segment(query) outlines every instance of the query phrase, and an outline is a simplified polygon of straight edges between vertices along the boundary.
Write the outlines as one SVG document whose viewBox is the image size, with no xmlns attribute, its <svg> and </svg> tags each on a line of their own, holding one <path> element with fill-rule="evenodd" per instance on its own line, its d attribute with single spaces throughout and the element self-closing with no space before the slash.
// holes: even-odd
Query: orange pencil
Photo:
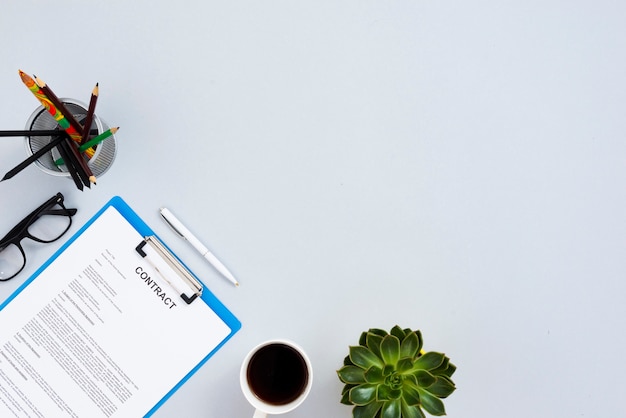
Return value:
<svg viewBox="0 0 626 418">
<path fill-rule="evenodd" d="M 70 124 L 65 117 L 52 103 L 31 77 L 23 71 L 19 70 L 22 81 L 50 114 L 72 139 L 77 138 L 76 141 L 80 141 L 81 136 Z"/>
<path fill-rule="evenodd" d="M 72 132 L 66 130 L 72 139 L 80 143 L 82 136 L 83 128 L 76 120 L 73 115 L 65 106 L 61 101 L 45 82 L 38 77 L 35 76 L 35 82 L 47 98 L 65 118 L 69 123 L 72 129 Z"/>
</svg>

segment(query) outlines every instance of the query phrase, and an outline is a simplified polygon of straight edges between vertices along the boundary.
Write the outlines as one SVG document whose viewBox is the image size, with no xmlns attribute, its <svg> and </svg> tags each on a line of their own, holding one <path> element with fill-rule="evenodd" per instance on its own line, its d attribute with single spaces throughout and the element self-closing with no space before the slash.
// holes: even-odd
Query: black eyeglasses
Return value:
<svg viewBox="0 0 626 418">
<path fill-rule="evenodd" d="M 58 240 L 71 226 L 72 217 L 78 209 L 68 209 L 63 205 L 64 197 L 61 193 L 57 194 L 41 205 L 22 220 L 5 236 L 0 241 L 0 281 L 6 281 L 12 279 L 22 271 L 26 264 L 26 256 L 20 241 L 26 238 L 42 243 L 49 243 Z"/>
</svg>

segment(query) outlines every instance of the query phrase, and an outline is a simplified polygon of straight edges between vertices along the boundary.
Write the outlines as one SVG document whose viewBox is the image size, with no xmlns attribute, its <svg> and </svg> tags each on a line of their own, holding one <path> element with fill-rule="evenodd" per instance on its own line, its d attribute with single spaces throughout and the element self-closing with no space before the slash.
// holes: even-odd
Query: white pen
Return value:
<svg viewBox="0 0 626 418">
<path fill-rule="evenodd" d="M 240 286 L 238 282 L 228 270 L 187 228 L 166 208 L 161 208 L 160 213 L 163 218 L 172 228 L 177 233 L 184 239 L 187 241 L 225 277 L 236 286 Z"/>
</svg>

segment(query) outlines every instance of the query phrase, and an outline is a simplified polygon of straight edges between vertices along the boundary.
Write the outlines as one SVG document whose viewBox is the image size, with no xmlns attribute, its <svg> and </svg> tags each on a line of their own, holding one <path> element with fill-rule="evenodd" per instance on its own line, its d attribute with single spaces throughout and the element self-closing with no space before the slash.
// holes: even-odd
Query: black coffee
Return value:
<svg viewBox="0 0 626 418">
<path fill-rule="evenodd" d="M 278 343 L 261 347 L 251 358 L 247 370 L 247 377 L 251 390 L 258 398 L 267 403 L 277 405 L 287 404 L 295 400 L 305 389 L 308 379 L 308 374 L 305 361 L 299 353 L 292 347 Z"/>
</svg>

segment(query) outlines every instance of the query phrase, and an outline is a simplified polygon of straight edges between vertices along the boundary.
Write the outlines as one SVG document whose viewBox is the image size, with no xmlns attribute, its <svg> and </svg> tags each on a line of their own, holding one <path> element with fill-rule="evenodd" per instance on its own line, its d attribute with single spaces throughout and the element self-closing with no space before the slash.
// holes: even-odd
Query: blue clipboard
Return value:
<svg viewBox="0 0 626 418">
<path fill-rule="evenodd" d="M 140 234 L 144 237 L 151 236 L 158 237 L 154 232 L 124 200 L 119 195 L 112 198 L 64 244 L 28 279 L 7 299 L 4 303 L 0 304 L 0 311 L 6 306 L 23 290 L 32 282 L 61 254 L 86 230 L 98 219 L 98 217 L 110 207 L 115 208 L 136 230 Z M 196 303 L 202 301 L 208 305 L 221 319 L 230 329 L 230 333 L 192 369 L 187 373 L 183 379 L 171 388 L 171 389 L 144 417 L 152 416 L 164 402 L 171 396 L 216 352 L 241 328 L 241 323 L 222 303 L 217 297 L 210 292 L 203 283 L 203 288 L 202 295 L 196 299 Z M 185 264 L 161 241 L 173 257 L 192 274 Z M 200 283 L 202 283 L 195 275 L 194 278 Z"/>
</svg>

